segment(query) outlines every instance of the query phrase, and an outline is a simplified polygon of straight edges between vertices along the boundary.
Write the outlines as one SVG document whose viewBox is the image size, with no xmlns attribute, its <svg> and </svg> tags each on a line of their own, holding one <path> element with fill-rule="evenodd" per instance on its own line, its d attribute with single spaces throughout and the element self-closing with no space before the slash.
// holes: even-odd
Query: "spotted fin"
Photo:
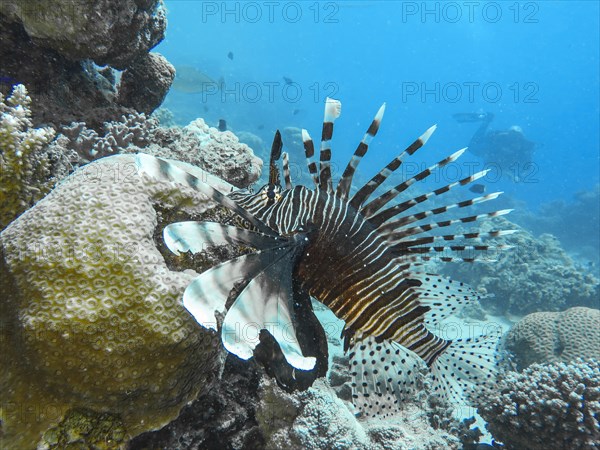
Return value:
<svg viewBox="0 0 600 450">
<path fill-rule="evenodd" d="M 295 333 L 293 318 L 293 302 L 292 275 L 295 262 L 295 251 L 290 249 L 277 249 L 267 251 L 270 257 L 269 262 L 262 268 L 261 272 L 252 279 L 238 296 L 225 317 L 222 329 L 222 341 L 227 350 L 243 359 L 252 358 L 254 349 L 259 342 L 258 334 L 261 329 L 266 329 L 277 341 L 286 360 L 294 367 L 301 370 L 310 370 L 314 368 L 316 361 L 316 357 L 304 357 Z"/>
<path fill-rule="evenodd" d="M 395 412 L 401 408 L 404 401 L 413 397 L 422 387 L 424 364 L 418 356 L 397 343 L 390 340 L 384 340 L 380 343 L 370 336 L 355 344 L 350 353 L 350 366 L 353 402 L 360 412 L 366 416 L 374 416 L 385 417 Z"/>
<path fill-rule="evenodd" d="M 491 334 L 472 338 L 454 340 L 450 345 L 435 361 L 431 367 L 433 378 L 433 392 L 442 398 L 455 405 L 464 405 L 465 400 L 477 398 L 475 391 L 484 392 L 481 387 L 487 385 L 495 380 L 498 370 L 499 360 L 497 350 L 500 335 Z"/>
</svg>

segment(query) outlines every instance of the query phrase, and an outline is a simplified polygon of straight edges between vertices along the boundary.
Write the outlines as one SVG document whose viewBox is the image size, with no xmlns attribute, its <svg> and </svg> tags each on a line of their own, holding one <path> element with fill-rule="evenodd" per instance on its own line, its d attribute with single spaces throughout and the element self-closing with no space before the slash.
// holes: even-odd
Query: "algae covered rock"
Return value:
<svg viewBox="0 0 600 450">
<path fill-rule="evenodd" d="M 0 388 L 2 401 L 0 443 L 2 448 L 33 448 L 47 429 L 61 421 L 68 410 L 82 408 L 118 415 L 129 437 L 164 425 L 177 416 L 181 408 L 207 386 L 221 361 L 220 347 L 185 310 L 180 301 L 184 289 L 196 275 L 195 271 L 175 272 L 168 268 L 155 242 L 159 217 L 156 211 L 187 211 L 192 216 L 212 206 L 198 193 L 171 183 L 162 183 L 139 175 L 132 155 L 117 155 L 99 160 L 83 167 L 61 182 L 50 194 L 21 216 L 0 234 L 0 334 L 0 352 L 3 356 Z"/>
</svg>

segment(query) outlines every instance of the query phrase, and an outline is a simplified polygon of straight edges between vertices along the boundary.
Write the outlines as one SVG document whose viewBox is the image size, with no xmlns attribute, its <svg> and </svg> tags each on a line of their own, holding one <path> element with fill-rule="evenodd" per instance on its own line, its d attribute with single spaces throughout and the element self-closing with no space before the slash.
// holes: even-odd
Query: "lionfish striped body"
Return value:
<svg viewBox="0 0 600 450">
<path fill-rule="evenodd" d="M 292 276 L 298 281 L 303 290 L 328 307 L 340 319 L 345 321 L 345 350 L 350 349 L 354 402 L 365 413 L 389 413 L 412 392 L 425 365 L 433 373 L 435 390 L 451 400 L 460 401 L 467 389 L 493 376 L 496 338 L 487 336 L 449 341 L 435 332 L 439 322 L 478 297 L 471 289 L 461 283 L 423 271 L 423 262 L 440 252 L 485 251 L 489 246 L 441 245 L 436 243 L 500 236 L 512 231 L 498 231 L 457 235 L 419 236 L 431 230 L 505 214 L 506 210 L 419 225 L 414 223 L 428 217 L 496 198 L 496 193 L 412 214 L 408 210 L 455 187 L 468 184 L 484 176 L 486 172 L 480 172 L 426 194 L 383 208 L 387 204 L 417 181 L 424 179 L 436 169 L 456 160 L 465 149 L 455 153 L 369 202 L 369 197 L 403 162 L 425 144 L 436 127 L 431 128 L 351 196 L 352 177 L 372 138 L 378 131 L 385 105 L 381 107 L 335 188 L 332 183 L 330 166 L 333 123 L 340 113 L 341 103 L 327 99 L 319 165 L 312 161 L 315 146 L 307 132 L 303 130 L 305 151 L 314 187 L 293 186 L 289 174 L 287 154 L 283 154 L 284 189 L 280 185 L 277 163 L 281 156 L 281 137 L 277 132 L 271 154 L 269 183 L 255 195 L 240 191 L 225 196 L 167 162 L 144 155 L 138 155 L 140 168 L 152 175 L 193 186 L 236 213 L 248 223 L 247 229 L 209 223 L 187 222 L 170 225 L 164 231 L 166 244 L 172 251 L 199 251 L 205 243 L 243 243 L 257 248 L 258 252 L 228 261 L 204 273 L 187 288 L 183 303 L 202 325 L 216 330 L 215 310 L 225 312 L 225 302 L 235 283 L 241 293 L 226 313 L 221 332 L 226 348 L 244 359 L 251 357 L 256 343 L 243 340 L 240 326 L 251 323 L 268 330 L 278 342 L 285 357 L 296 369 L 311 370 L 315 358 L 303 356 L 293 331 L 284 336 L 293 320 Z M 443 255 L 442 261 L 458 259 L 473 261 L 473 257 L 454 258 Z"/>
</svg>

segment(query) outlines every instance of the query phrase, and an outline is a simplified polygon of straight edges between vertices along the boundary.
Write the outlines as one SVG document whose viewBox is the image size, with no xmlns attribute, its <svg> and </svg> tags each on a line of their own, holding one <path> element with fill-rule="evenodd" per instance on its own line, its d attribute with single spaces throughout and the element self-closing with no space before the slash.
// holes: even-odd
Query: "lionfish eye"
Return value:
<svg viewBox="0 0 600 450">
<path fill-rule="evenodd" d="M 267 191 L 267 197 L 270 199 L 274 199 L 275 197 L 275 192 L 270 190 L 271 191 Z"/>
</svg>

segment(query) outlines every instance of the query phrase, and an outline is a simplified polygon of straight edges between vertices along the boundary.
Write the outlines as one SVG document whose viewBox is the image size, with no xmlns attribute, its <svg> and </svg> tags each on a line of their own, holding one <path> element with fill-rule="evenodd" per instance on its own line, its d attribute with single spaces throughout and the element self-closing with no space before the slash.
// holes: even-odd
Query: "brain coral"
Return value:
<svg viewBox="0 0 600 450">
<path fill-rule="evenodd" d="M 545 312 L 533 313 L 526 316 L 509 331 L 506 338 L 506 347 L 514 354 L 517 367 L 520 370 L 534 363 L 559 362 L 570 362 L 580 358 L 595 358 L 600 360 L 600 310 L 582 307 L 575 307 L 562 312 Z"/>
<path fill-rule="evenodd" d="M 2 399 L 0 441 L 1 448 L 32 448 L 46 429 L 57 424 L 69 409 L 84 408 L 119 416 L 129 436 L 162 426 L 177 416 L 181 408 L 204 388 L 220 359 L 219 349 L 184 309 L 180 301 L 184 289 L 195 276 L 194 272 L 174 272 L 169 270 L 154 241 L 157 216 L 154 204 L 159 204 L 161 213 L 174 209 L 188 211 L 190 215 L 201 212 L 211 205 L 199 194 L 181 187 L 144 178 L 139 175 L 132 155 L 118 155 L 101 159 L 78 170 L 59 184 L 50 194 L 21 216 L 0 234 L 0 299 L 0 352 L 3 356 L 0 389 Z"/>
<path fill-rule="evenodd" d="M 488 423 L 488 428 L 496 439 L 502 441 L 508 450 L 587 449 L 597 448 L 600 438 L 600 364 L 598 360 L 591 359 L 586 361 L 580 360 L 570 364 L 560 363 L 549 365 L 532 365 L 521 373 L 510 372 L 488 396 L 478 410 L 481 415 Z"/>
</svg>

